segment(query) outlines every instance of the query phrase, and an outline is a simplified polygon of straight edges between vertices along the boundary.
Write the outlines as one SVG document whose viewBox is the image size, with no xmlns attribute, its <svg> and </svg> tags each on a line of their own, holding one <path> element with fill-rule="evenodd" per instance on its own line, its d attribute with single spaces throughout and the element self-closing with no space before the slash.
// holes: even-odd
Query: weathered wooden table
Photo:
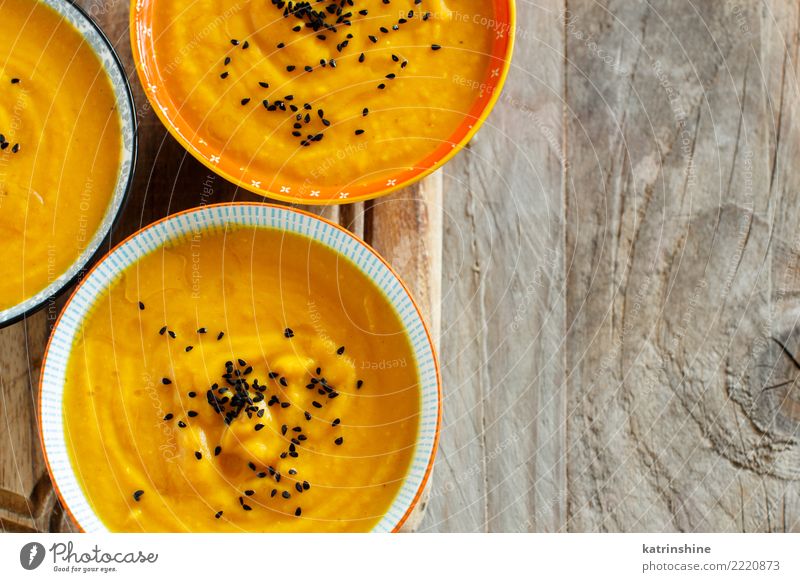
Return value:
<svg viewBox="0 0 800 582">
<path fill-rule="evenodd" d="M 495 112 L 469 148 L 437 174 L 411 190 L 376 202 L 320 210 L 374 244 L 411 284 L 439 335 L 445 394 L 442 440 L 426 515 L 417 528 L 430 531 L 800 531 L 800 251 L 800 150 L 798 64 L 799 5 L 789 0 L 731 2 L 518 0 L 517 48 L 509 82 Z M 38 369 L 49 326 L 47 311 L 0 332 L 0 523 L 5 530 L 67 528 L 55 503 L 37 443 L 34 404 Z M 133 194 L 114 240 L 163 215 L 203 203 L 257 199 L 206 172 L 167 135 L 135 82 L 141 129 L 139 169 Z M 82 0 L 119 49 L 134 80 L 128 42 L 127 1 Z"/>
</svg>

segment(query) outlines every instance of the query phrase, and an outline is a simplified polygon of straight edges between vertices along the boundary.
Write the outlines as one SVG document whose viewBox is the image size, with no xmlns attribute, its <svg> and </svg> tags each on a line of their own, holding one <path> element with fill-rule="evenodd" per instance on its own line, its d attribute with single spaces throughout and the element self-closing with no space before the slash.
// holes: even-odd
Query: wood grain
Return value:
<svg viewBox="0 0 800 582">
<path fill-rule="evenodd" d="M 445 391 L 444 420 L 436 477 L 424 529 L 428 531 L 559 531 L 566 520 L 565 403 L 563 232 L 563 176 L 562 129 L 563 38 L 557 1 L 518 3 L 519 19 L 515 60 L 502 98 L 469 148 L 444 168 L 444 225 L 441 356 Z"/>
<path fill-rule="evenodd" d="M 568 529 L 581 531 L 800 531 L 800 464 L 797 371 L 797 256 L 797 127 L 791 120 L 796 110 L 797 4 L 786 2 L 675 2 L 644 3 L 569 1 L 573 26 L 567 30 L 567 92 L 570 102 L 566 137 L 570 162 L 567 201 L 567 255 L 576 258 L 567 278 L 569 437 Z M 600 49 L 613 56 L 611 64 L 600 56 Z"/>
<path fill-rule="evenodd" d="M 365 223 L 365 238 L 378 252 L 389 259 L 392 266 L 404 280 L 422 312 L 435 344 L 439 343 L 441 321 L 442 239 L 443 195 L 443 177 L 441 172 L 436 172 L 416 185 L 394 194 L 366 204 Z M 431 477 L 414 511 L 404 526 L 403 532 L 419 531 L 423 523 L 435 477 Z"/>
</svg>

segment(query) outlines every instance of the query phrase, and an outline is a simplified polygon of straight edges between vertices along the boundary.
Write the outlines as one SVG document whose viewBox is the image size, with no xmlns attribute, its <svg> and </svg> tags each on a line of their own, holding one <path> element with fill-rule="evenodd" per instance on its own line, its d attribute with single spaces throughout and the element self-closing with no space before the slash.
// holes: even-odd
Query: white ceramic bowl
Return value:
<svg viewBox="0 0 800 582">
<path fill-rule="evenodd" d="M 122 150 L 117 180 L 114 191 L 101 223 L 80 254 L 67 270 L 55 277 L 48 286 L 15 306 L 0 311 L 0 327 L 6 326 L 36 311 L 74 282 L 94 257 L 107 237 L 122 208 L 132 183 L 137 153 L 137 133 L 135 107 L 131 91 L 124 68 L 110 42 L 95 22 L 84 12 L 69 0 L 39 0 L 58 13 L 79 32 L 98 57 L 110 81 L 114 93 L 120 121 Z"/>
<path fill-rule="evenodd" d="M 64 506 L 79 528 L 87 532 L 104 532 L 106 528 L 90 506 L 78 482 L 67 452 L 62 405 L 66 370 L 75 336 L 97 299 L 126 268 L 137 262 L 139 258 L 173 241 L 182 240 L 192 233 L 218 231 L 232 225 L 277 229 L 302 235 L 321 243 L 352 262 L 384 292 L 394 307 L 406 330 L 412 346 L 420 379 L 421 411 L 416 447 L 409 470 L 399 492 L 389 510 L 372 531 L 379 532 L 397 531 L 413 509 L 430 474 L 436 449 L 441 418 L 441 397 L 438 365 L 431 339 L 417 306 L 403 283 L 384 260 L 370 247 L 340 226 L 303 212 L 284 207 L 265 204 L 231 203 L 203 207 L 173 215 L 146 227 L 124 241 L 98 262 L 73 293 L 53 331 L 45 355 L 40 382 L 39 407 L 40 434 L 47 464 L 55 487 Z"/>
</svg>

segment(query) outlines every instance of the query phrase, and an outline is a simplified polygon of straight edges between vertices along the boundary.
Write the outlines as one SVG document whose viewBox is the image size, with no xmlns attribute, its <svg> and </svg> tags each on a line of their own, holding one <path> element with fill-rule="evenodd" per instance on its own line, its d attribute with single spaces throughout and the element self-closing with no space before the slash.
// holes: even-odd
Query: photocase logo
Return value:
<svg viewBox="0 0 800 582">
<path fill-rule="evenodd" d="M 27 570 L 33 570 L 41 565 L 45 557 L 46 551 L 43 545 L 37 542 L 30 542 L 23 546 L 20 552 L 20 562 L 23 568 Z"/>
</svg>

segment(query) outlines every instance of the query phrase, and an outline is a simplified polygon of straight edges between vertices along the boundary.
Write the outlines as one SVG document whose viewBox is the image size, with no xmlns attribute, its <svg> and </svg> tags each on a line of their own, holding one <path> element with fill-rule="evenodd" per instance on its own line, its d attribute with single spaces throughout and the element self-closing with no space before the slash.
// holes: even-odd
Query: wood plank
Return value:
<svg viewBox="0 0 800 582">
<path fill-rule="evenodd" d="M 54 502 L 39 444 L 35 410 L 36 389 L 39 367 L 49 331 L 47 311 L 41 311 L 27 320 L 0 330 L 0 426 L 0 531 L 34 531 L 46 528 L 49 514 Z"/>
<path fill-rule="evenodd" d="M 797 53 L 797 7 L 775 2 L 785 18 L 780 21 L 756 0 L 736 3 L 668 1 L 657 4 L 612 1 L 605 6 L 586 0 L 570 0 L 567 33 L 568 155 L 567 254 L 573 261 L 568 271 L 569 529 L 577 531 L 795 531 L 799 528 L 800 416 L 792 405 L 800 399 L 789 354 L 800 348 L 796 338 L 797 244 L 797 130 L 786 120 L 798 101 L 794 61 Z"/>
<path fill-rule="evenodd" d="M 564 328 L 562 179 L 563 27 L 559 20 L 561 1 L 518 3 L 519 17 L 515 64 L 499 104 L 468 149 L 444 168 L 444 228 L 441 355 L 445 394 L 443 433 L 428 516 L 423 527 L 426 531 L 559 531 L 566 519 L 564 354 L 563 347 Z"/>
<path fill-rule="evenodd" d="M 434 342 L 438 347 L 441 322 L 442 241 L 443 181 L 441 172 L 436 172 L 417 184 L 392 195 L 367 203 L 366 217 L 364 221 L 365 239 L 389 262 L 409 288 L 425 318 Z M 416 531 L 422 526 L 434 481 L 431 476 L 420 500 L 404 526 L 403 531 L 410 532 Z"/>
</svg>

